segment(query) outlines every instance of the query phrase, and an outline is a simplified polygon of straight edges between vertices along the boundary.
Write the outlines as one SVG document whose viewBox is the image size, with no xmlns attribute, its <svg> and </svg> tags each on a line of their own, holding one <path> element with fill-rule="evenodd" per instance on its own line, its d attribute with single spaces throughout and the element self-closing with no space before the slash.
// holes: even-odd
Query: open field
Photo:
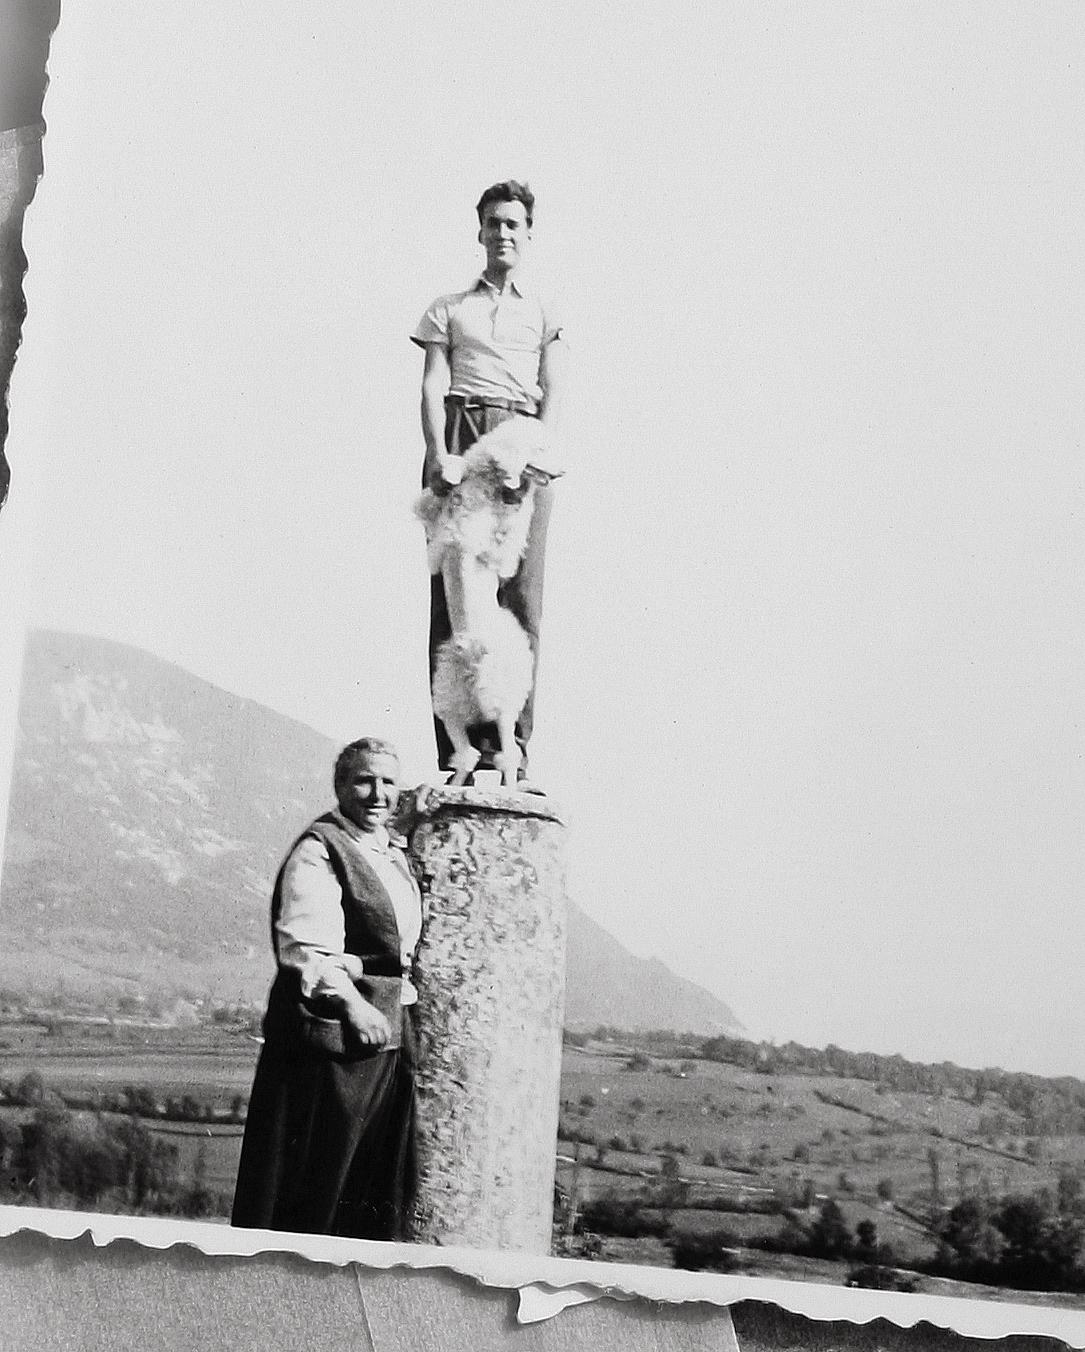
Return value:
<svg viewBox="0 0 1085 1352">
<path fill-rule="evenodd" d="M 183 1180 L 190 1180 L 196 1175 L 198 1161 L 202 1159 L 202 1176 L 207 1187 L 216 1193 L 228 1197 L 232 1196 L 240 1151 L 243 1127 L 179 1123 L 148 1123 L 154 1134 L 161 1139 L 169 1141 L 178 1147 L 178 1173 Z"/>
<path fill-rule="evenodd" d="M 48 1056 L 8 1058 L 0 1054 L 0 1079 L 17 1079 L 29 1071 L 39 1071 L 48 1087 L 63 1095 L 79 1095 L 97 1090 L 120 1089 L 128 1085 L 149 1085 L 163 1097 L 192 1094 L 218 1108 L 226 1108 L 238 1092 L 247 1097 L 251 1083 L 258 1047 L 233 1049 L 224 1055 L 186 1050 L 175 1052 L 137 1052 L 115 1057 L 66 1054 L 62 1052 Z"/>
<path fill-rule="evenodd" d="M 937 1151 L 940 1189 L 944 1200 L 985 1181 L 1002 1192 L 1032 1188 L 1056 1180 L 1059 1164 L 1085 1162 L 1085 1136 L 1046 1136 L 1032 1145 L 1021 1124 L 993 1140 L 980 1138 L 985 1107 L 956 1099 L 886 1091 L 868 1082 L 802 1074 L 765 1075 L 718 1062 L 696 1061 L 654 1061 L 650 1070 L 626 1070 L 627 1054 L 586 1054 L 572 1051 L 565 1056 L 562 1080 L 563 1123 L 588 1128 L 599 1143 L 617 1138 L 651 1156 L 675 1152 L 683 1160 L 682 1174 L 694 1180 L 717 1177 L 718 1171 L 701 1163 L 708 1152 L 734 1172 L 769 1189 L 796 1176 L 812 1178 L 820 1190 L 863 1195 L 888 1178 L 896 1195 L 930 1192 L 932 1150 Z"/>
<path fill-rule="evenodd" d="M 708 1060 L 638 1053 L 633 1046 L 597 1041 L 564 1050 L 557 1179 L 566 1209 L 576 1214 L 607 1197 L 632 1201 L 652 1220 L 669 1223 L 671 1237 L 724 1234 L 737 1271 L 837 1282 L 845 1279 L 847 1264 L 748 1246 L 774 1242 L 788 1218 L 809 1229 L 826 1199 L 834 1199 L 853 1233 L 864 1221 L 905 1267 L 930 1259 L 935 1249 L 930 1220 L 963 1198 L 1054 1193 L 1067 1171 L 1085 1172 L 1085 1134 L 1030 1134 L 1028 1120 L 988 1094 L 902 1092 L 870 1080 L 800 1072 L 768 1073 Z M 204 1025 L 181 1029 L 117 1027 L 90 1031 L 20 1028 L 0 1024 L 0 1080 L 9 1086 L 35 1071 L 46 1087 L 74 1101 L 144 1086 L 162 1110 L 167 1100 L 188 1096 L 206 1109 L 208 1121 L 145 1120 L 150 1131 L 178 1147 L 177 1168 L 183 1180 L 199 1178 L 222 1199 L 232 1192 L 242 1128 L 224 1117 L 248 1093 L 259 1047 L 247 1029 Z M 673 1252 L 658 1236 L 605 1234 L 597 1255 L 615 1261 L 671 1265 Z M 976 1290 L 961 1283 L 923 1276 L 921 1290 Z M 0 1121 L 27 1110 L 0 1106 Z"/>
<path fill-rule="evenodd" d="M 218 1108 L 226 1108 L 238 1094 L 248 1097 L 260 1045 L 248 1034 L 201 1027 L 189 1029 L 144 1029 L 119 1027 L 87 1034 L 66 1032 L 51 1036 L 39 1028 L 29 1032 L 0 1024 L 0 1080 L 13 1081 L 30 1072 L 39 1072 L 47 1087 L 63 1095 L 80 1095 L 99 1090 L 118 1090 L 128 1085 L 149 1085 L 161 1098 L 191 1094 Z"/>
</svg>

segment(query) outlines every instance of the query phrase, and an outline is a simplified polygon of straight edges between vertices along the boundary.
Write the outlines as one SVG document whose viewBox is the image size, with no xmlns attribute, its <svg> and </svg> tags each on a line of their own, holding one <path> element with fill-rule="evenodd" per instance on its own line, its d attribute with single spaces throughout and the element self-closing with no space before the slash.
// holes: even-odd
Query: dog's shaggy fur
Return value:
<svg viewBox="0 0 1085 1352">
<path fill-rule="evenodd" d="M 517 417 L 502 423 L 471 446 L 462 458 L 463 481 L 441 497 L 426 489 L 415 509 L 425 526 L 430 570 L 443 576 L 452 634 L 438 649 L 432 688 L 433 711 L 444 723 L 454 747 L 452 783 L 464 783 L 481 756 L 471 744 L 467 728 L 492 721 L 498 727 L 501 750 L 493 759 L 505 785 L 514 783 L 521 758 L 514 737 L 515 723 L 531 689 L 533 661 L 528 637 L 514 615 L 497 604 L 498 582 L 514 576 L 526 548 L 537 486 L 560 474 L 546 429 L 537 419 Z M 503 492 L 513 488 L 517 501 L 504 501 Z"/>
</svg>

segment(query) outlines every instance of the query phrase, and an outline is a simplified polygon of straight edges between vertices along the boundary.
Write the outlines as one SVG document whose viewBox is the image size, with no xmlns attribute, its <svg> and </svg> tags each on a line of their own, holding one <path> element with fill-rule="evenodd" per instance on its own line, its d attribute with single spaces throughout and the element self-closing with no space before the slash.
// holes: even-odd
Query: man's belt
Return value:
<svg viewBox="0 0 1085 1352">
<path fill-rule="evenodd" d="M 464 408 L 469 410 L 487 408 L 498 409 L 533 417 L 538 417 L 538 405 L 532 401 L 528 402 L 493 398 L 481 396 L 447 395 L 444 404 Z"/>
</svg>

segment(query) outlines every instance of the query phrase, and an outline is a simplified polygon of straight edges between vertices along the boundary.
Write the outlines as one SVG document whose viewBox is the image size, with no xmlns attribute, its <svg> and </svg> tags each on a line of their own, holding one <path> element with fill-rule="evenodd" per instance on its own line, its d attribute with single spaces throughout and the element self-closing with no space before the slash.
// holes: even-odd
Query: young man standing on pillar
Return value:
<svg viewBox="0 0 1085 1352">
<path fill-rule="evenodd" d="M 542 298 L 521 271 L 533 227 L 534 198 L 527 185 L 510 179 L 487 188 L 477 204 L 478 238 L 486 253 L 486 270 L 468 290 L 441 296 L 428 308 L 411 339 L 425 350 L 421 408 L 425 453 L 423 483 L 439 494 L 450 488 L 444 472 L 451 457 L 461 456 L 480 436 L 511 417 L 536 417 L 552 425 L 556 418 L 565 358 L 562 328 L 552 305 Z M 554 489 L 548 485 L 538 487 L 528 544 L 518 572 L 498 589 L 498 602 L 515 615 L 528 636 L 537 673 L 543 593 L 545 542 Z M 437 648 L 451 633 L 442 577 L 431 577 L 429 655 L 432 678 Z M 530 692 L 516 725 L 516 737 L 522 756 L 517 778 L 522 791 L 534 792 L 527 775 L 528 747 L 534 720 L 535 675 Z M 492 768 L 492 754 L 500 747 L 495 726 L 481 725 L 470 730 L 472 741 L 483 753 L 478 768 Z M 439 769 L 450 770 L 451 743 L 440 719 L 434 719 Z"/>
</svg>

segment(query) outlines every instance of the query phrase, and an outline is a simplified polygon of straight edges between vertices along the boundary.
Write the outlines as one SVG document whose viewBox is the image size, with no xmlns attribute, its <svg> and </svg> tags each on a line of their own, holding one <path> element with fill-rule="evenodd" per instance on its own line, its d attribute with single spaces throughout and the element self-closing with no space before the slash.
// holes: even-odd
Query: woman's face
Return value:
<svg viewBox="0 0 1085 1352">
<path fill-rule="evenodd" d="M 344 816 L 364 832 L 373 832 L 386 825 L 390 813 L 394 810 L 398 796 L 398 780 L 399 766 L 396 756 L 386 753 L 363 752 L 358 755 L 337 787 L 338 805 Z"/>
</svg>

